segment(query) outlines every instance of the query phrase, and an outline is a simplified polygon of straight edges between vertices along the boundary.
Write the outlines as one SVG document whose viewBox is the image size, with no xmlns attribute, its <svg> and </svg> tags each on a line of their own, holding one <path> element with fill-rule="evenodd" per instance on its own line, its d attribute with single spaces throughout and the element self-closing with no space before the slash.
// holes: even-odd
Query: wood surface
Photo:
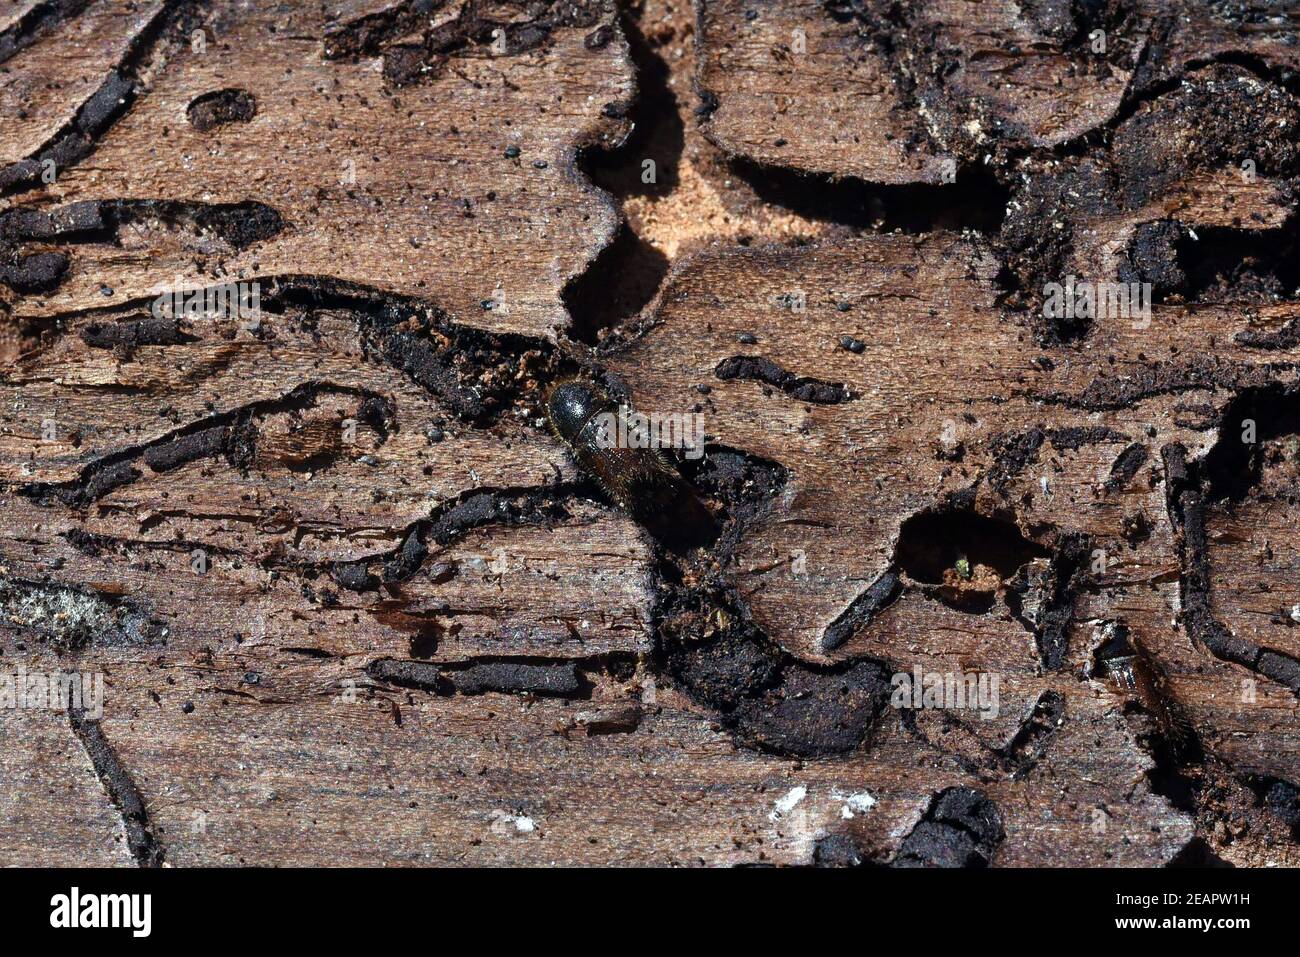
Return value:
<svg viewBox="0 0 1300 957">
<path fill-rule="evenodd" d="M 334 0 L 321 4 L 4 0 L 0 29 L 0 671 L 102 674 L 104 713 L 0 707 L 0 863 L 78 865 L 1267 866 L 1300 864 L 1300 242 L 1300 21 L 1268 5 L 837 0 Z M 578 376 L 639 411 L 702 415 L 707 454 L 667 458 L 713 513 L 717 533 L 702 544 L 655 539 L 547 428 L 547 389 Z M 891 679 L 916 672 L 996 675 L 996 710 L 895 707 Z M 1045 308 L 1048 286 L 1068 279 L 1152 285 L 1150 316 L 1057 317 Z M 161 293 L 256 287 L 257 311 L 159 313 Z"/>
</svg>

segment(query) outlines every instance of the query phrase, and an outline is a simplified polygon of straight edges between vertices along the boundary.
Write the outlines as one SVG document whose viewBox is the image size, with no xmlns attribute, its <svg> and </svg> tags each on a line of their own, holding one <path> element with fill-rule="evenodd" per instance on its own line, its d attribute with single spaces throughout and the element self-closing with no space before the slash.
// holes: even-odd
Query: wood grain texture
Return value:
<svg viewBox="0 0 1300 957">
<path fill-rule="evenodd" d="M 915 115 L 908 116 L 905 98 L 891 74 L 886 58 L 863 41 L 855 27 L 829 18 L 818 0 L 799 3 L 754 5 L 732 1 L 700 3 L 696 43 L 699 54 L 696 84 L 710 111 L 703 125 L 706 135 L 728 151 L 760 163 L 837 176 L 853 176 L 880 183 L 939 182 L 943 167 Z"/>
<path fill-rule="evenodd" d="M 437 80 L 393 88 L 372 60 L 324 59 L 320 53 L 327 24 L 319 8 L 244 9 L 216 5 L 206 14 L 203 52 L 166 35 L 148 49 L 148 96 L 98 137 L 92 160 L 62 171 L 42 204 L 128 201 L 91 241 L 77 247 L 58 289 L 15 310 L 19 317 L 43 318 L 98 306 L 147 303 L 166 286 L 309 275 L 442 301 L 472 326 L 539 334 L 565 323 L 558 292 L 612 236 L 618 213 L 574 168 L 579 148 L 617 142 L 623 124 L 602 111 L 628 102 L 634 82 L 618 37 L 595 49 L 583 41 L 600 23 L 599 10 L 535 48 L 492 60 L 491 46 L 456 55 Z M 186 117 L 198 97 L 229 88 L 244 90 L 257 105 L 254 116 L 201 130 Z M 203 211 L 257 203 L 267 222 L 256 232 L 204 228 Z M 14 153 L 35 152 L 16 142 Z"/>
<path fill-rule="evenodd" d="M 68 728 L 66 715 L 34 710 L 8 710 L 3 711 L 3 730 L 7 744 L 0 761 L 5 783 L 0 829 L 0 852 L 7 866 L 51 867 L 128 866 L 132 864 L 119 814 L 110 803 L 88 757 Z"/>
<path fill-rule="evenodd" d="M 943 164 L 984 165 L 995 155 L 1032 148 L 1054 148 L 1101 130 L 1133 104 L 1181 79 L 1188 70 L 1214 62 L 1252 62 L 1283 71 L 1295 68 L 1295 12 L 1258 5 L 1213 9 L 1196 4 L 1103 2 L 1082 7 L 1058 0 L 1026 3 L 967 0 L 919 4 L 842 0 L 771 3 L 726 1 L 699 3 L 697 82 L 706 113 L 705 130 L 726 152 L 758 163 L 882 184 L 955 182 Z"/>
</svg>

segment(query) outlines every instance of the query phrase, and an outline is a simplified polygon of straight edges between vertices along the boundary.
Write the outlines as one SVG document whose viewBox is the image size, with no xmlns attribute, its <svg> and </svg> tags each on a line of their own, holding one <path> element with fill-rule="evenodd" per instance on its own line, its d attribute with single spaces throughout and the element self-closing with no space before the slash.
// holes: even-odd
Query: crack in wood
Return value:
<svg viewBox="0 0 1300 957">
<path fill-rule="evenodd" d="M 714 375 L 720 380 L 741 379 L 758 381 L 775 387 L 793 399 L 816 404 L 836 404 L 851 401 L 854 397 L 852 393 L 843 383 L 833 383 L 807 376 L 798 376 L 766 358 L 744 355 L 737 355 L 722 360 L 714 370 Z"/>
<path fill-rule="evenodd" d="M 1289 688 L 1294 693 L 1300 696 L 1300 660 L 1279 650 L 1262 646 L 1235 635 L 1214 613 L 1212 597 L 1213 585 L 1208 555 L 1208 539 L 1206 529 L 1206 505 L 1200 462 L 1188 462 L 1186 449 L 1175 442 L 1162 449 L 1170 519 L 1177 532 L 1177 543 L 1181 561 L 1180 590 L 1184 620 L 1188 633 L 1195 642 L 1223 660 L 1240 665 Z"/>
<path fill-rule="evenodd" d="M 451 58 L 476 55 L 478 46 L 491 44 L 496 56 L 513 56 L 535 50 L 547 43 L 553 30 L 569 27 L 585 28 L 597 25 L 602 13 L 602 0 L 550 0 L 541 4 L 507 0 L 495 6 L 523 14 L 525 18 L 492 16 L 499 12 L 480 0 L 466 0 L 451 18 L 440 20 L 436 15 L 444 3 L 425 0 L 406 0 L 396 6 L 343 23 L 326 34 L 324 50 L 325 58 L 355 60 L 365 56 L 382 55 L 384 79 L 398 87 L 434 79 L 442 73 Z M 586 40 L 588 49 L 600 47 L 611 38 L 596 32 Z M 420 31 L 419 42 L 397 42 Z"/>
<path fill-rule="evenodd" d="M 159 474 L 196 459 L 224 454 L 232 467 L 246 469 L 254 457 L 257 438 L 254 419 L 275 413 L 313 408 L 320 393 L 360 396 L 364 400 L 386 401 L 369 389 L 338 385 L 323 380 L 304 383 L 277 397 L 253 402 L 199 419 L 149 442 L 123 448 L 99 457 L 83 467 L 78 479 L 55 483 L 28 483 L 17 486 L 16 492 L 45 506 L 57 501 L 74 508 L 85 508 L 113 491 L 136 481 L 144 475 L 133 464 L 141 461 Z"/>
<path fill-rule="evenodd" d="M 44 0 L 35 4 L 16 20 L 0 32 L 0 65 L 12 58 L 15 54 L 29 46 L 39 38 L 78 16 L 89 4 L 90 0 Z"/>
<path fill-rule="evenodd" d="M 164 848 L 156 838 L 145 801 L 135 782 L 104 734 L 100 721 L 87 719 L 82 713 L 70 709 L 69 718 L 72 732 L 83 747 L 107 795 L 120 813 L 129 853 L 139 867 L 162 867 L 165 857 Z"/>
<path fill-rule="evenodd" d="M 29 157 L 0 169 L 0 198 L 33 188 L 39 184 L 48 162 L 58 171 L 78 163 L 93 152 L 97 140 L 127 111 L 142 89 L 139 73 L 155 47 L 166 34 L 191 17 L 199 6 L 198 0 L 166 0 L 146 25 L 132 37 L 127 49 L 108 76 L 94 93 L 79 106 L 74 117 L 67 122 Z"/>
</svg>

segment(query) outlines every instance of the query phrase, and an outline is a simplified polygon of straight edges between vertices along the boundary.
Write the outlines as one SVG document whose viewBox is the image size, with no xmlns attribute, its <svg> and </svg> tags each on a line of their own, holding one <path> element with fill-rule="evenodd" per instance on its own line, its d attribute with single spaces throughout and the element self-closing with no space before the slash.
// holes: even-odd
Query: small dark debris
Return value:
<svg viewBox="0 0 1300 957">
<path fill-rule="evenodd" d="M 206 132 L 218 126 L 234 122 L 247 123 L 255 116 L 257 109 L 255 96 L 246 90 L 235 88 L 227 88 L 199 95 L 187 107 L 187 119 L 193 127 L 201 132 Z"/>
<path fill-rule="evenodd" d="M 491 692 L 510 693 L 525 692 L 539 695 L 569 697 L 579 694 L 583 689 L 583 681 L 574 662 L 540 664 L 508 662 L 475 663 L 451 675 L 452 682 L 460 693 L 470 695 Z"/>
</svg>

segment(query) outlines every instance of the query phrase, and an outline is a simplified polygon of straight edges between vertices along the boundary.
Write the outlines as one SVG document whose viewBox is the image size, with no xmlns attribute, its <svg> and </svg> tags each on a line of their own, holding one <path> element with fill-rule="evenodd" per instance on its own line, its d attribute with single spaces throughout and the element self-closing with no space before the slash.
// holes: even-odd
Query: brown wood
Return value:
<svg viewBox="0 0 1300 957">
<path fill-rule="evenodd" d="M 767 6 L 751 20 L 744 16 L 749 7 L 741 0 L 699 4 L 697 84 L 708 113 L 702 126 L 708 136 L 727 151 L 767 165 L 787 166 L 803 171 L 855 177 L 883 183 L 940 182 L 943 160 L 926 140 L 916 114 L 908 112 L 885 58 L 864 41 L 853 23 L 839 23 L 825 15 L 819 0 Z"/>
<path fill-rule="evenodd" d="M 92 3 L 44 15 L 36 2 L 0 10 L 0 660 L 9 671 L 102 673 L 104 714 L 0 708 L 0 863 L 15 864 L 1165 865 L 1296 865 L 1300 804 L 1297 489 L 1300 485 L 1300 302 L 1297 297 L 1295 24 L 1141 5 L 1080 22 L 1071 3 L 913 5 L 897 21 L 877 2 L 548 2 Z M 720 533 L 700 547 L 648 533 L 580 468 L 545 422 L 547 388 L 576 375 L 643 412 L 702 414 L 709 454 L 670 460 L 711 509 Z M 1055 318 L 1044 311 L 1049 282 L 1151 282 L 1151 317 Z M 916 672 L 996 675 L 997 712 L 894 706 L 891 679 Z M 258 311 L 158 313 L 160 292 L 256 287 Z M 1100 23 L 1109 52 L 1094 56 L 1085 38 Z"/>
</svg>

